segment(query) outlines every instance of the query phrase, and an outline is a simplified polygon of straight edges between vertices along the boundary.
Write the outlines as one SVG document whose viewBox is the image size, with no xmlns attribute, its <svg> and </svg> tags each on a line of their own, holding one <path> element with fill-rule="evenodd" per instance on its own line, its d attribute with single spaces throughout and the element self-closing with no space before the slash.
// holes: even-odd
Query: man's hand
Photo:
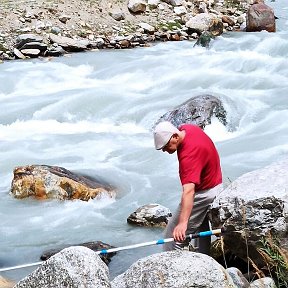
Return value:
<svg viewBox="0 0 288 288">
<path fill-rule="evenodd" d="M 183 242 L 185 240 L 186 236 L 187 224 L 183 223 L 179 223 L 174 229 L 173 234 L 173 238 L 174 238 L 176 242 Z"/>
</svg>

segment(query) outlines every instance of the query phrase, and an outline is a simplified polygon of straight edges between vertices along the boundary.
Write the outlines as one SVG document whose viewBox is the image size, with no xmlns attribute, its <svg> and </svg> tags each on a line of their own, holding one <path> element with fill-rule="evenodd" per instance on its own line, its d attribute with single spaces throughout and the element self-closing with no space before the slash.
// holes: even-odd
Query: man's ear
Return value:
<svg viewBox="0 0 288 288">
<path fill-rule="evenodd" d="M 171 136 L 174 138 L 178 141 L 180 137 L 178 133 L 175 133 Z"/>
</svg>

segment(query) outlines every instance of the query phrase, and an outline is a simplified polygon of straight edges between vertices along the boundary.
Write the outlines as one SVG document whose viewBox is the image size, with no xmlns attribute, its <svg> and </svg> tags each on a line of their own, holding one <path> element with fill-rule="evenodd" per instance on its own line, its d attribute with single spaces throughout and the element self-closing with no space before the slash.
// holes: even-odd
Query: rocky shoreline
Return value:
<svg viewBox="0 0 288 288">
<path fill-rule="evenodd" d="M 145 0 L 131 0 L 127 1 L 117 0 L 108 1 L 96 0 L 55 0 L 47 1 L 37 0 L 24 2 L 20 0 L 14 1 L 6 0 L 0 4 L 0 61 L 38 57 L 60 56 L 66 53 L 96 49 L 120 49 L 149 46 L 149 43 L 157 41 L 173 41 L 190 40 L 194 41 L 200 37 L 203 32 L 208 32 L 212 38 L 228 31 L 240 31 L 245 30 L 247 10 L 255 0 Z"/>
</svg>

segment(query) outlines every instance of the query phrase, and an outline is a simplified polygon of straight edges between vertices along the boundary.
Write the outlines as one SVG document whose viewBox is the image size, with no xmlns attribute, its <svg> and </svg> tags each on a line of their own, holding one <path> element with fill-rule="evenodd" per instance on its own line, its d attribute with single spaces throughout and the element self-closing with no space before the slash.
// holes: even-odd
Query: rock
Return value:
<svg viewBox="0 0 288 288">
<path fill-rule="evenodd" d="M 43 42 L 43 38 L 40 36 L 33 34 L 20 34 L 16 39 L 16 43 L 15 47 L 18 49 L 21 49 L 24 44 L 31 42 Z"/>
<path fill-rule="evenodd" d="M 148 0 L 148 4 L 149 8 L 156 9 L 158 6 L 160 2 L 160 0 Z"/>
<path fill-rule="evenodd" d="M 37 49 L 41 51 L 42 52 L 46 51 L 47 49 L 47 45 L 43 43 L 39 42 L 27 42 L 29 43 L 25 43 L 21 48 L 21 52 L 24 54 L 22 51 L 24 49 Z"/>
<path fill-rule="evenodd" d="M 119 43 L 122 49 L 123 48 L 129 48 L 131 45 L 130 41 L 126 39 L 122 39 L 124 40 L 120 40 Z"/>
<path fill-rule="evenodd" d="M 155 226 L 162 227 L 167 225 L 169 217 L 173 216 L 172 215 L 171 211 L 167 208 L 161 205 L 157 204 L 148 204 L 141 207 L 140 207 L 127 218 L 127 223 L 132 224 L 140 226 Z"/>
<path fill-rule="evenodd" d="M 96 197 L 100 197 L 104 194 L 114 198 L 115 194 L 115 190 L 111 186 L 102 184 L 94 180 L 81 176 L 75 174 L 61 167 L 44 165 L 32 165 L 30 166 L 16 167 L 14 170 L 14 177 L 11 186 L 11 194 L 16 198 L 24 198 L 32 196 L 38 199 L 57 199 L 61 200 L 72 199 L 88 200 Z"/>
<path fill-rule="evenodd" d="M 77 40 L 67 37 L 57 35 L 50 33 L 49 35 L 49 39 L 50 39 L 52 43 L 56 43 L 66 50 L 67 51 L 75 52 L 80 51 L 86 50 L 87 49 L 89 44 L 90 44 L 88 40 Z"/>
<path fill-rule="evenodd" d="M 58 253 L 64 249 L 73 246 L 82 246 L 90 249 L 94 251 L 99 251 L 105 249 L 105 250 L 113 248 L 115 248 L 115 247 L 108 244 L 104 243 L 100 241 L 95 241 L 97 242 L 90 242 L 74 245 L 67 245 L 64 247 L 56 249 L 51 249 L 47 251 L 43 252 L 43 253 L 40 257 L 40 259 L 44 261 L 48 259 L 54 255 Z M 112 257 L 117 254 L 116 253 L 116 252 L 112 253 L 111 253 L 103 255 L 99 255 L 99 257 L 103 260 L 106 265 L 110 262 Z"/>
<path fill-rule="evenodd" d="M 61 46 L 57 46 L 55 47 L 51 47 L 46 50 L 44 55 L 46 56 L 50 56 L 54 57 L 52 56 L 56 57 L 64 55 L 66 53 L 67 53 Z"/>
<path fill-rule="evenodd" d="M 258 3 L 260 4 L 255 4 L 250 7 L 247 12 L 246 21 L 246 31 L 249 32 L 255 32 L 265 30 L 269 32 L 275 32 L 276 30 L 275 18 L 274 11 L 270 7 L 263 3 Z"/>
<path fill-rule="evenodd" d="M 224 15 L 222 17 L 222 22 L 225 23 L 226 23 L 231 26 L 235 25 L 235 24 L 234 20 L 229 17 L 230 16 Z"/>
<path fill-rule="evenodd" d="M 51 31 L 50 32 L 56 35 L 60 34 L 61 33 L 61 29 L 60 28 L 56 26 L 52 26 L 51 29 Z"/>
<path fill-rule="evenodd" d="M 277 288 L 277 287 L 273 279 L 269 277 L 263 277 L 265 278 L 261 278 L 254 281 L 250 284 L 249 288 Z"/>
<path fill-rule="evenodd" d="M 288 241 L 287 237 L 288 229 L 288 164 L 288 158 L 272 164 L 264 168 L 247 173 L 243 175 L 231 183 L 214 201 L 211 208 L 210 215 L 213 228 L 224 226 L 233 232 L 223 234 L 225 246 L 235 255 L 247 262 L 247 248 L 249 252 L 249 256 L 259 268 L 265 267 L 265 261 L 257 249 L 262 246 L 260 240 L 270 234 L 279 239 L 279 246 L 283 251 L 283 253 L 288 252 Z"/>
<path fill-rule="evenodd" d="M 142 13 L 146 11 L 146 5 L 147 5 L 145 1 L 143 0 L 129 0 L 128 4 L 128 8 L 130 12 L 135 13 Z"/>
<path fill-rule="evenodd" d="M 71 19 L 72 18 L 68 15 L 63 14 L 59 16 L 59 21 L 65 24 L 66 24 L 67 21 Z"/>
<path fill-rule="evenodd" d="M 136 262 L 125 272 L 115 278 L 111 283 L 111 288 L 146 288 L 151 287 L 156 288 L 171 287 L 175 288 L 194 287 L 203 287 L 224 288 L 235 287 L 230 277 L 223 267 L 212 258 L 204 254 L 185 251 L 168 251 L 170 252 L 157 253 L 141 259 Z"/>
<path fill-rule="evenodd" d="M 185 123 L 191 123 L 196 125 L 204 129 L 206 125 L 211 124 L 211 120 L 212 116 L 216 116 L 223 125 L 227 125 L 226 114 L 227 114 L 220 100 L 215 97 L 211 95 L 201 95 L 194 97 L 180 105 L 171 111 L 167 112 L 162 116 L 159 119 L 155 124 L 155 126 L 162 121 L 169 121 L 177 127 Z"/>
<path fill-rule="evenodd" d="M 211 28 L 213 24 L 213 20 L 217 19 L 214 15 L 206 13 L 200 13 L 202 14 L 197 14 L 197 15 L 191 18 L 185 24 L 186 27 L 192 31 L 190 32 L 196 32 L 199 34 L 200 34 L 205 31 L 210 31 Z"/>
<path fill-rule="evenodd" d="M 179 16 L 181 16 L 187 13 L 187 9 L 183 6 L 176 6 L 178 7 L 174 7 L 174 10 L 173 8 L 175 14 Z"/>
<path fill-rule="evenodd" d="M 40 55 L 41 51 L 38 49 L 21 49 L 21 53 L 26 56 L 29 57 L 38 57 Z"/>
<path fill-rule="evenodd" d="M 154 27 L 147 23 L 141 22 L 138 24 L 143 30 L 144 28 L 144 32 L 147 33 L 153 34 L 155 31 L 155 27 Z"/>
<path fill-rule="evenodd" d="M 125 19 L 125 13 L 124 13 L 121 11 L 112 11 L 111 13 L 111 17 L 117 21 L 120 21 Z"/>
<path fill-rule="evenodd" d="M 22 53 L 16 48 L 14 48 L 13 51 L 14 54 L 17 58 L 22 59 L 26 59 L 26 56 Z"/>
<path fill-rule="evenodd" d="M 110 284 L 108 267 L 105 265 L 98 255 L 91 250 L 85 247 L 78 247 L 76 246 L 65 249 L 53 256 L 43 263 L 33 272 L 17 283 L 13 288 L 34 288 L 38 287 L 45 288 L 57 287 L 62 288 L 66 287 L 73 288 L 93 288 L 97 287 L 106 288 L 104 287 L 111 288 Z"/>
<path fill-rule="evenodd" d="M 167 2 L 166 3 L 171 5 L 175 7 L 176 6 L 181 6 L 182 4 L 182 0 L 163 0 L 163 2 Z"/>
<path fill-rule="evenodd" d="M 199 12 L 202 13 L 208 13 L 207 4 L 203 2 L 200 2 L 199 5 Z"/>
<path fill-rule="evenodd" d="M 235 286 L 235 287 L 240 288 L 249 288 L 249 284 L 250 285 L 246 278 L 244 277 L 240 270 L 234 267 L 229 267 L 231 268 L 227 268 L 226 270 L 231 277 Z"/>
</svg>

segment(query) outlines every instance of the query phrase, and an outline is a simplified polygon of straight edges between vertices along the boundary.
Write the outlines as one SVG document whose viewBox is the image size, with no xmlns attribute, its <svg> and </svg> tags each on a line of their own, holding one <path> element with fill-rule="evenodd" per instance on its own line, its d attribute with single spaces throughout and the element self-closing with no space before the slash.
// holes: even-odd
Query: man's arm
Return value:
<svg viewBox="0 0 288 288">
<path fill-rule="evenodd" d="M 173 237 L 177 242 L 181 242 L 185 240 L 185 237 L 188 223 L 194 203 L 195 188 L 195 184 L 194 183 L 191 183 L 183 185 L 183 188 L 181 200 L 181 211 L 179 217 L 178 223 L 173 232 Z"/>
</svg>

